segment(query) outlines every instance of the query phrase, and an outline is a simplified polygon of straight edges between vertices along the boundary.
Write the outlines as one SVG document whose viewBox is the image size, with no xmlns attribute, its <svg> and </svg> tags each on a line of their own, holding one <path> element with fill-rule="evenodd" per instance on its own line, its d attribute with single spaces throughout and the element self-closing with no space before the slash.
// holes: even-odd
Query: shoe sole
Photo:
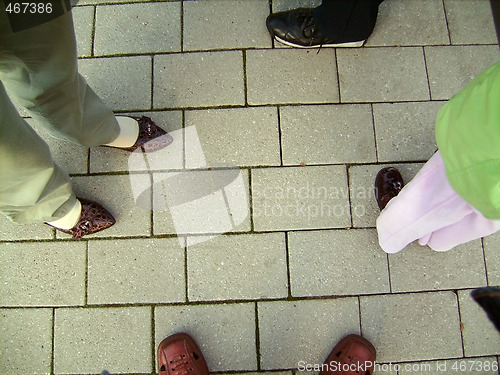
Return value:
<svg viewBox="0 0 500 375">
<path fill-rule="evenodd" d="M 349 48 L 362 47 L 365 42 L 365 40 L 353 42 L 340 43 L 336 44 L 325 44 L 321 45 L 305 46 L 292 43 L 282 39 L 279 37 L 275 35 L 274 38 L 279 42 L 285 45 L 297 48 L 310 49 L 329 47 L 342 47 Z"/>
</svg>

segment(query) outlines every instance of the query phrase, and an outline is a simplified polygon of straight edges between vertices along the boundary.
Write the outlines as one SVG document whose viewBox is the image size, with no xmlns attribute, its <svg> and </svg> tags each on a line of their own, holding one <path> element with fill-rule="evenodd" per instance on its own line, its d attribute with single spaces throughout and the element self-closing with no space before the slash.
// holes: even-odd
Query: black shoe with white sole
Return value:
<svg viewBox="0 0 500 375">
<path fill-rule="evenodd" d="M 267 28 L 272 36 L 279 42 L 293 47 L 302 48 L 335 47 L 360 47 L 364 44 L 365 40 L 359 41 L 335 41 L 328 38 L 321 34 L 314 22 L 314 9 L 310 8 L 300 8 L 292 10 L 276 13 L 269 15 L 266 21 Z"/>
</svg>

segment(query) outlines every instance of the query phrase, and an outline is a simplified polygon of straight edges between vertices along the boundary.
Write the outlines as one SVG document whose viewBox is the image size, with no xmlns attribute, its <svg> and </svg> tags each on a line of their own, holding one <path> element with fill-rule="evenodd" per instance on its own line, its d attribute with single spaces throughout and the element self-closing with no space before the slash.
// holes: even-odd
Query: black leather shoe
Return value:
<svg viewBox="0 0 500 375">
<path fill-rule="evenodd" d="M 375 192 L 376 200 L 380 209 L 383 210 L 390 200 L 399 194 L 399 193 L 404 186 L 404 182 L 400 173 L 397 169 L 392 167 L 388 167 L 380 170 L 377 175 L 375 181 Z"/>
<path fill-rule="evenodd" d="M 344 42 L 332 40 L 321 34 L 314 22 L 314 9 L 310 8 L 300 8 L 292 10 L 276 13 L 269 15 L 266 21 L 267 28 L 271 35 L 279 42 L 293 47 L 302 48 L 335 47 L 361 47 L 365 41 Z"/>
<path fill-rule="evenodd" d="M 471 293 L 472 298 L 484 309 L 487 315 L 491 322 L 495 325 L 496 329 L 500 332 L 500 288 L 496 287 L 484 287 L 473 290 Z"/>
</svg>

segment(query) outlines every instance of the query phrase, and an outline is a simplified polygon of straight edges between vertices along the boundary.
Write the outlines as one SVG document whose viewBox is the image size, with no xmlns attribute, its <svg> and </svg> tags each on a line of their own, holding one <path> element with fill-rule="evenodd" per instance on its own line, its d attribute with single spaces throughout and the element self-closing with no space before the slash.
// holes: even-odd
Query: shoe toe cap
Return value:
<svg viewBox="0 0 500 375">
<path fill-rule="evenodd" d="M 268 17 L 266 21 L 266 25 L 268 30 L 273 36 L 275 35 L 280 36 L 284 36 L 287 32 L 286 27 L 287 29 L 286 21 L 283 16 L 278 13 L 279 14 L 272 14 Z"/>
</svg>

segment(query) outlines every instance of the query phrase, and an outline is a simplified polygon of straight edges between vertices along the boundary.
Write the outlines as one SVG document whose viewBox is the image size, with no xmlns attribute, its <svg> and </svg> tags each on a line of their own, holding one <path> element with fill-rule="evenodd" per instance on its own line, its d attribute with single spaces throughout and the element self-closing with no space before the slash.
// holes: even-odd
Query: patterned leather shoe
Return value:
<svg viewBox="0 0 500 375">
<path fill-rule="evenodd" d="M 400 173 L 397 169 L 392 167 L 388 167 L 380 170 L 377 175 L 375 181 L 375 192 L 376 200 L 380 209 L 383 210 L 390 200 L 399 194 L 399 193 L 404 186 L 404 182 Z"/>
<path fill-rule="evenodd" d="M 153 122 L 151 118 L 144 116 L 140 117 L 136 117 L 130 116 L 138 122 L 139 126 L 139 133 L 138 138 L 134 145 L 130 147 L 121 149 L 129 151 L 134 151 L 138 148 L 141 147 L 144 152 L 153 152 L 161 149 L 167 146 L 172 143 L 173 139 L 166 131 L 159 127 Z"/>
<path fill-rule="evenodd" d="M 99 232 L 110 227 L 116 223 L 115 218 L 103 207 L 98 203 L 81 198 L 78 198 L 82 206 L 80 219 L 76 225 L 72 228 L 67 230 L 55 227 L 58 230 L 71 235 L 75 239 L 79 239 L 83 236 Z M 46 225 L 53 226 L 48 224 Z"/>
<path fill-rule="evenodd" d="M 159 345 L 157 358 L 158 362 L 158 369 L 159 375 L 209 375 L 208 367 L 201 351 L 195 341 L 187 333 L 178 333 L 164 339 Z"/>
</svg>

